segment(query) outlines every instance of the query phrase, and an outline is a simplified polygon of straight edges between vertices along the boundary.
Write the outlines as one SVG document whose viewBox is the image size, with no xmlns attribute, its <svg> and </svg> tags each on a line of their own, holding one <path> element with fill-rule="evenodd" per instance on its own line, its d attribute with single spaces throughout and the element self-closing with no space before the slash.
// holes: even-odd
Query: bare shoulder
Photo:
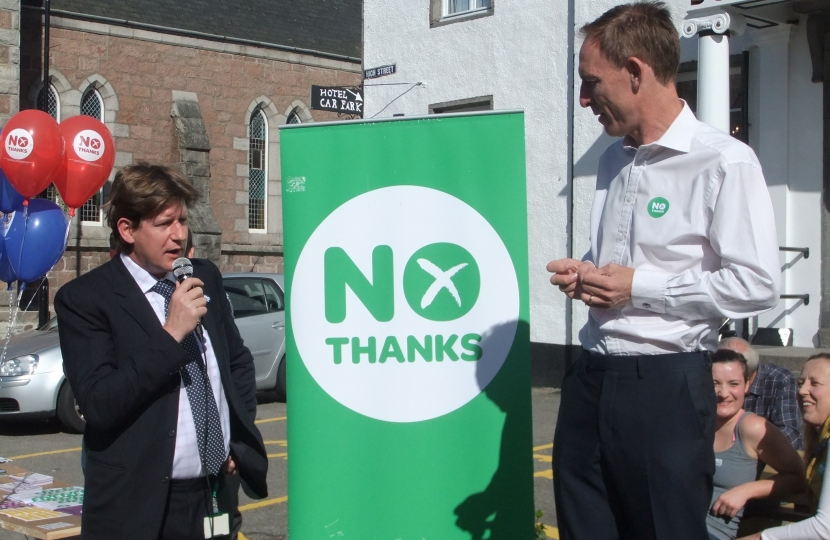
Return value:
<svg viewBox="0 0 830 540">
<path fill-rule="evenodd" d="M 765 418 L 753 413 L 747 413 L 743 419 L 740 425 L 741 436 L 749 442 L 755 443 L 755 446 L 762 439 L 770 428 L 778 429 Z"/>
</svg>

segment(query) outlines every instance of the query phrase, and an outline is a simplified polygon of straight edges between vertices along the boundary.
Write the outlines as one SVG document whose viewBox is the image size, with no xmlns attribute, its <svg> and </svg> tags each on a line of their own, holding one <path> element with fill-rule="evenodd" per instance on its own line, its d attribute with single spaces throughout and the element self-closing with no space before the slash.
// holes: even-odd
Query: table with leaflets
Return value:
<svg viewBox="0 0 830 540">
<path fill-rule="evenodd" d="M 66 538 L 80 535 L 81 527 L 81 513 L 84 489 L 79 486 L 70 486 L 55 480 L 49 476 L 31 472 L 8 463 L 0 463 L 0 469 L 6 472 L 0 474 L 0 527 L 32 537 L 47 540 Z"/>
</svg>

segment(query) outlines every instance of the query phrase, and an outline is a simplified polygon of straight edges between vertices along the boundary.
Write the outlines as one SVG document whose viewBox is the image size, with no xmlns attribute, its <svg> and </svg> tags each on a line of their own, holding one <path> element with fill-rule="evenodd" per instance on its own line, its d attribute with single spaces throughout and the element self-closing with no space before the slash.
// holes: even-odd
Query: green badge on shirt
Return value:
<svg viewBox="0 0 830 540">
<path fill-rule="evenodd" d="M 660 197 L 656 197 L 649 201 L 647 210 L 650 216 L 654 218 L 658 218 L 661 217 L 667 213 L 669 209 L 669 203 L 667 199 Z"/>
</svg>

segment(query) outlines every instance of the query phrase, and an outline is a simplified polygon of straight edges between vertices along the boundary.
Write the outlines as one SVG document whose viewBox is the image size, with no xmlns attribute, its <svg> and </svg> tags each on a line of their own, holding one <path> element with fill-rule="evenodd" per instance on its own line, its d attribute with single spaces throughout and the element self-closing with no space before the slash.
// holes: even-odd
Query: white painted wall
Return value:
<svg viewBox="0 0 830 540">
<path fill-rule="evenodd" d="M 730 54 L 750 51 L 749 79 L 749 143 L 761 161 L 774 209 L 779 246 L 809 247 L 811 251 L 809 260 L 796 253 L 781 253 L 782 294 L 810 294 L 810 304 L 806 305 L 800 300 L 781 300 L 775 308 L 753 319 L 752 327 L 794 328 L 794 346 L 818 347 L 820 293 L 820 199 L 822 179 L 822 84 L 810 82 L 812 70 L 806 35 L 806 16 L 801 16 L 798 25 L 782 25 L 766 29 L 749 29 L 742 35 L 730 39 Z M 683 62 L 697 59 L 696 39 L 684 40 Z"/>
<path fill-rule="evenodd" d="M 531 340 L 539 342 L 566 343 L 565 300 L 549 283 L 545 266 L 549 260 L 567 256 L 569 152 L 568 145 L 569 33 L 568 1 L 530 0 L 525 2 L 495 1 L 494 15 L 430 28 L 429 0 L 413 2 L 390 2 L 382 0 L 364 0 L 364 64 L 367 68 L 396 63 L 396 75 L 366 81 L 364 118 L 391 116 L 400 112 L 408 116 L 428 114 L 428 105 L 493 94 L 494 109 L 524 109 L 526 137 L 531 317 Z M 424 83 L 395 100 L 415 82 Z M 411 83 L 399 86 L 370 86 L 396 82 Z"/>
<path fill-rule="evenodd" d="M 812 70 L 806 35 L 806 16 L 801 16 L 799 25 L 793 29 L 789 44 L 787 77 L 788 113 L 787 124 L 788 129 L 787 176 L 786 180 L 787 194 L 785 245 L 811 248 L 810 259 L 791 253 L 782 255 L 788 268 L 784 271 L 784 291 L 791 294 L 810 293 L 810 305 L 804 305 L 801 301 L 783 300 L 775 310 L 758 318 L 762 326 L 771 325 L 784 312 L 786 316 L 773 326 L 793 328 L 795 345 L 809 347 L 818 346 L 817 333 L 819 326 L 821 255 L 820 211 L 822 182 L 822 83 L 811 83 Z M 778 105 L 771 103 L 772 109 Z M 776 215 L 777 223 L 781 217 Z"/>
<path fill-rule="evenodd" d="M 525 109 L 532 341 L 561 344 L 578 343 L 578 332 L 587 319 L 587 308 L 575 301 L 571 313 L 563 296 L 549 285 L 545 262 L 568 255 L 569 180 L 573 179 L 573 256 L 580 259 L 590 246 L 589 217 L 598 158 L 611 142 L 589 110 L 579 108 L 579 79 L 571 55 L 577 55 L 582 40 L 577 29 L 620 2 L 616 0 L 495 1 L 494 15 L 430 29 L 429 0 L 407 3 L 364 0 L 364 64 L 367 68 L 396 63 L 396 75 L 366 81 L 366 116 L 425 115 L 432 104 L 493 94 L 495 109 Z M 782 301 L 776 309 L 757 318 L 758 325 L 795 328 L 795 345 L 816 346 L 820 292 L 820 200 L 822 164 L 822 85 L 810 83 L 810 58 L 806 43 L 805 18 L 798 26 L 749 31 L 743 36 L 731 39 L 731 53 L 751 50 L 750 83 L 750 141 L 763 165 L 774 204 L 781 245 L 811 247 L 811 258 L 782 253 L 785 293 L 810 293 L 812 302 L 807 307 L 799 301 Z M 683 61 L 697 59 L 697 39 L 682 39 Z M 686 16 L 683 0 L 670 1 L 677 23 Z M 390 83 L 406 83 L 399 86 L 371 86 Z"/>
</svg>

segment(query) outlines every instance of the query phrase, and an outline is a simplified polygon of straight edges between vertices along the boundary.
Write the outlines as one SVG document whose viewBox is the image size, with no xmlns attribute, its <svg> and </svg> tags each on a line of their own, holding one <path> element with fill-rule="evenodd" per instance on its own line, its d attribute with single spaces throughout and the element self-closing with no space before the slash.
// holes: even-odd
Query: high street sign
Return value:
<svg viewBox="0 0 830 540">
<path fill-rule="evenodd" d="M 396 73 L 396 65 L 392 64 L 368 69 L 364 70 L 364 79 L 371 79 L 385 76 L 390 75 Z"/>
</svg>

